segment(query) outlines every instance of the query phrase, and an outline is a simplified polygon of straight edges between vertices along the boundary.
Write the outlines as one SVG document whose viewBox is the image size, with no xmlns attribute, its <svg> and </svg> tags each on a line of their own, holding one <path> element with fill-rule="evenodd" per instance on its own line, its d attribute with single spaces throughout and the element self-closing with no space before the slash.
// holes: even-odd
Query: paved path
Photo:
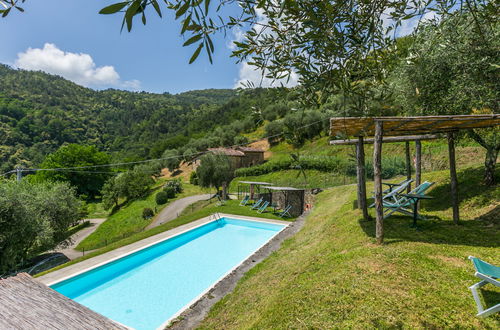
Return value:
<svg viewBox="0 0 500 330">
<path fill-rule="evenodd" d="M 176 200 L 172 202 L 160 212 L 150 225 L 147 226 L 145 230 L 150 229 L 169 221 L 173 220 L 179 216 L 185 208 L 194 203 L 200 201 L 207 200 L 214 195 L 210 194 L 202 194 L 200 195 L 196 195 L 183 198 Z"/>
<path fill-rule="evenodd" d="M 107 219 L 104 218 L 97 219 L 86 219 L 82 221 L 90 221 L 90 226 L 86 227 L 78 232 L 71 236 L 72 242 L 70 245 L 65 248 L 61 249 L 56 249 L 55 252 L 59 252 L 64 254 L 71 260 L 76 258 L 82 256 L 82 252 L 74 249 L 80 242 L 95 231 L 99 226 L 101 224 Z"/>
</svg>

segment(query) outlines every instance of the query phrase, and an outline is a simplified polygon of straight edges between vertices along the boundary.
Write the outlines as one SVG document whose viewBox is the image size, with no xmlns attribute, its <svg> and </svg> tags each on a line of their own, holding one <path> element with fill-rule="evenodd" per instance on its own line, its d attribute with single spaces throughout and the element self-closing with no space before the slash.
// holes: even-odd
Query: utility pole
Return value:
<svg viewBox="0 0 500 330">
<path fill-rule="evenodd" d="M 16 167 L 17 181 L 18 182 L 20 182 L 22 178 L 22 169 L 18 167 L 17 169 Z"/>
</svg>

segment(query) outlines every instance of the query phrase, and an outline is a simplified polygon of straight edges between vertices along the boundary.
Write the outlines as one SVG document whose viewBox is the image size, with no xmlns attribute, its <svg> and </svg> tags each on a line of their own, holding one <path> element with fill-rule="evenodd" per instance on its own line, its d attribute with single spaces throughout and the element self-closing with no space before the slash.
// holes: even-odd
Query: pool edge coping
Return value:
<svg viewBox="0 0 500 330">
<path fill-rule="evenodd" d="M 182 234 L 188 231 L 193 230 L 206 224 L 216 220 L 211 219 L 212 215 L 210 215 L 180 226 L 157 234 L 118 248 L 88 259 L 82 261 L 36 278 L 36 280 L 45 285 L 50 286 L 66 280 L 124 257 L 164 241 Z M 223 213 L 219 213 L 219 217 L 231 217 L 237 219 L 261 222 L 267 223 L 285 225 L 278 233 L 289 226 L 293 222 L 263 218 L 236 215 Z"/>
</svg>

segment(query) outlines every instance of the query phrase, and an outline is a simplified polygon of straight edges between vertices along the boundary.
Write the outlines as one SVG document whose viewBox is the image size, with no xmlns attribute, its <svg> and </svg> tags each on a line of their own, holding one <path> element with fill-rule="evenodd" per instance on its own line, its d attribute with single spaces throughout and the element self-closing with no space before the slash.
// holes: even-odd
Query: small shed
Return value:
<svg viewBox="0 0 500 330">
<path fill-rule="evenodd" d="M 296 217 L 301 215 L 304 211 L 305 197 L 305 189 L 296 188 L 292 187 L 284 187 L 266 186 L 265 188 L 269 190 L 271 198 L 270 202 L 280 209 L 284 209 L 289 205 L 291 206 L 291 210 L 289 212 L 292 217 Z"/>
<path fill-rule="evenodd" d="M 101 329 L 127 329 L 127 328 L 113 321 L 62 295 L 34 279 L 29 275 L 25 273 L 21 273 L 16 276 L 0 280 L 0 329 L 56 329 L 75 330 L 86 329 L 90 330 Z"/>
</svg>

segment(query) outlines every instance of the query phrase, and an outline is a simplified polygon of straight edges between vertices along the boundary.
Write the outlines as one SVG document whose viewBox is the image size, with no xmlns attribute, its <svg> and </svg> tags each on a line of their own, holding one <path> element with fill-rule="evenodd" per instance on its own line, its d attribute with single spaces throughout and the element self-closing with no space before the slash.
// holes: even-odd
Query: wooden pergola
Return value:
<svg viewBox="0 0 500 330">
<path fill-rule="evenodd" d="M 454 222 L 458 224 L 459 218 L 458 185 L 457 181 L 455 157 L 455 140 L 456 132 L 467 129 L 492 127 L 500 125 L 500 114 L 492 114 L 488 115 L 459 115 L 437 116 L 402 117 L 339 117 L 330 119 L 330 135 L 339 138 L 357 137 L 357 140 L 343 140 L 349 142 L 331 141 L 331 145 L 348 144 L 356 144 L 357 171 L 358 185 L 358 205 L 362 208 L 365 219 L 369 218 L 367 208 L 366 195 L 364 143 L 374 142 L 373 164 L 374 170 L 376 224 L 376 237 L 378 243 L 382 243 L 384 234 L 383 227 L 383 216 L 381 172 L 382 144 L 386 142 L 406 142 L 406 150 L 407 168 L 409 160 L 409 141 L 416 141 L 416 184 L 420 184 L 421 140 L 437 138 L 436 134 L 446 136 L 448 141 L 452 204 Z M 374 137 L 369 139 L 365 142 L 366 137 Z"/>
</svg>

